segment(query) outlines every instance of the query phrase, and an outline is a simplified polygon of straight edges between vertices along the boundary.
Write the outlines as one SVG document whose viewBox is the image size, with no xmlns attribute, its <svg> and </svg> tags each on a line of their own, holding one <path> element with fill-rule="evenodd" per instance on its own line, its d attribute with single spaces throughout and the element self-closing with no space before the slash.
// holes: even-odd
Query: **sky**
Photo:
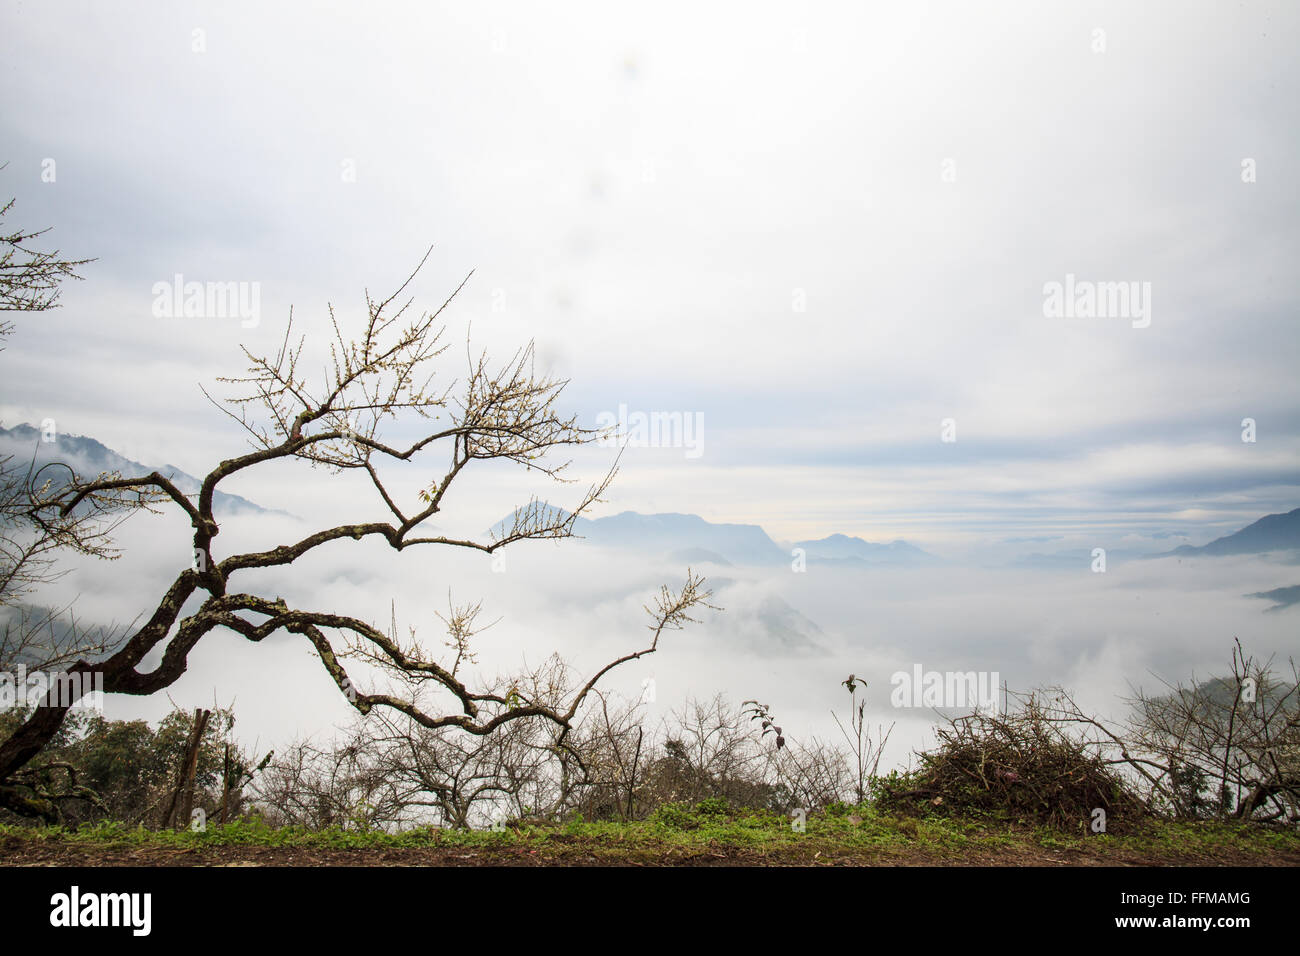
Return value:
<svg viewBox="0 0 1300 956">
<path fill-rule="evenodd" d="M 450 348 L 442 382 L 463 374 L 463 341 L 503 358 L 533 340 L 540 369 L 570 379 L 563 404 L 589 426 L 603 415 L 680 413 L 698 425 L 697 446 L 629 447 L 602 513 L 673 511 L 760 525 L 780 541 L 846 533 L 881 542 L 903 538 L 968 564 L 961 573 L 878 579 L 862 593 L 836 575 L 740 582 L 739 605 L 775 590 L 824 626 L 832 651 L 815 667 L 747 659 L 726 642 L 676 661 L 665 700 L 724 684 L 736 700 L 762 689 L 802 702 L 869 650 L 881 673 L 914 659 L 999 670 L 1024 681 L 1067 680 L 1100 700 L 1152 668 L 1175 679 L 1221 658 L 1247 591 L 1294 583 L 1288 570 L 1241 562 L 1209 572 L 1165 568 L 1121 578 L 1042 578 L 1031 595 L 1017 575 L 968 569 L 998 549 L 1159 548 L 1207 541 L 1300 503 L 1300 336 L 1296 335 L 1300 142 L 1294 112 L 1300 85 L 1300 9 L 1291 3 L 861 4 L 412 4 L 0 2 L 0 192 L 18 200 L 5 224 L 50 229 L 43 242 L 87 263 L 54 312 L 20 317 L 1 357 L 0 422 L 52 420 L 134 459 L 201 474 L 244 447 L 242 434 L 201 393 L 247 364 L 239 348 L 274 353 L 292 316 L 312 364 L 324 362 L 330 307 L 355 331 L 367 292 L 387 296 L 432 248 L 411 288 L 416 308 L 434 309 L 471 274 L 444 314 Z M 300 587 L 318 597 L 348 596 L 380 617 L 396 594 L 426 619 L 450 579 L 517 612 L 494 640 L 542 649 L 561 622 L 566 649 L 600 658 L 659 580 L 645 569 L 523 564 L 524 589 L 474 570 L 404 570 L 332 556 Z M 128 564 L 80 571 L 66 585 L 99 619 L 131 620 L 135 598 L 110 572 L 156 586 L 184 549 L 184 527 L 130 528 Z M 298 466 L 230 482 L 228 490 L 309 521 L 352 513 L 358 486 Z M 483 529 L 532 495 L 571 505 L 585 486 L 551 486 L 499 468 L 459 486 L 448 523 Z M 159 293 L 179 281 L 242 284 L 257 309 L 191 316 L 159 314 Z M 177 692 L 189 704 L 231 690 L 220 673 L 283 681 L 281 668 L 241 671 L 245 647 L 213 643 Z M 319 707 L 291 711 L 242 684 L 253 726 L 280 735 L 338 703 L 318 681 Z M 1054 312 L 1055 285 L 1130 297 Z M 1287 621 L 1255 614 L 1249 625 L 1265 649 L 1286 646 Z M 615 451 L 595 446 L 577 453 L 575 476 L 597 479 Z M 444 464 L 438 455 L 392 476 L 411 494 Z M 608 590 L 594 611 L 579 613 L 592 585 Z"/>
<path fill-rule="evenodd" d="M 1117 537 L 1176 531 L 1201 541 L 1297 503 L 1299 436 L 1296 333 L 1298 13 L 1292 4 L 999 5 L 977 11 L 964 4 L 770 6 L 672 5 L 634 12 L 605 5 L 332 5 L 5 3 L 0 8 L 6 105 L 0 115 L 1 186 L 18 201 L 10 221 L 43 229 L 66 254 L 93 258 L 57 312 L 26 320 L 8 345 L 0 415 L 7 424 L 53 417 L 64 431 L 91 435 L 132 458 L 204 472 L 242 440 L 197 388 L 244 367 L 238 345 L 273 350 L 290 318 L 322 349 L 329 302 L 355 324 L 367 289 L 392 291 L 433 246 L 414 288 L 418 306 L 436 307 L 471 269 L 474 276 L 446 314 L 450 336 L 504 354 L 533 339 L 544 367 L 572 380 L 567 399 L 585 422 L 620 408 L 699 415 L 703 449 L 631 448 L 609 510 L 679 511 L 760 524 L 785 540 L 841 533 L 970 548 L 1000 536 L 1071 532 Z M 153 287 L 180 274 L 188 281 L 258 283 L 259 316 L 251 329 L 237 316 L 155 317 Z M 1047 317 L 1045 284 L 1080 281 L 1147 284 L 1149 316 Z M 1256 420 L 1257 441 L 1241 441 L 1243 418 Z M 593 476 L 610 455 L 582 459 Z"/>
</svg>

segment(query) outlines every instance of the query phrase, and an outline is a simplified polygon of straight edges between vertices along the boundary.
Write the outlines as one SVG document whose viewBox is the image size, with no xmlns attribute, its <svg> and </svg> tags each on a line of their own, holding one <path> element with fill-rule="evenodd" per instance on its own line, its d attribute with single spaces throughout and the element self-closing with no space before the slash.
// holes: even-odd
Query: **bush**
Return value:
<svg viewBox="0 0 1300 956">
<path fill-rule="evenodd" d="M 708 797 L 696 804 L 695 811 L 698 815 L 705 816 L 723 816 L 728 814 L 731 809 L 728 802 L 725 798 L 717 797 Z"/>
<path fill-rule="evenodd" d="M 660 805 L 652 814 L 651 819 L 658 825 L 668 829 L 685 830 L 698 828 L 700 821 L 688 804 L 673 802 Z"/>
<path fill-rule="evenodd" d="M 938 732 L 939 747 L 918 755 L 921 766 L 916 770 L 879 779 L 876 783 L 877 804 L 882 810 L 951 816 L 998 818 L 1075 830 L 1089 827 L 1097 808 L 1105 811 L 1107 822 L 1132 820 L 1146 813 L 1145 806 L 1129 785 L 1082 740 L 1072 738 L 1044 717 L 1032 696 L 1018 712 L 999 716 L 977 714 L 956 719 Z"/>
</svg>

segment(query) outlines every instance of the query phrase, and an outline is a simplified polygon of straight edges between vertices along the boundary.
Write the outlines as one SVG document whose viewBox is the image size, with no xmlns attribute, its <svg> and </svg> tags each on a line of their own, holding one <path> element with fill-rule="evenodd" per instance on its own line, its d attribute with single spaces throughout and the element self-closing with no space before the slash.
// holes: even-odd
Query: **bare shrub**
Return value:
<svg viewBox="0 0 1300 956">
<path fill-rule="evenodd" d="M 1087 828 L 1099 808 L 1109 820 L 1131 821 L 1146 813 L 1146 805 L 1124 774 L 1118 772 L 1106 753 L 1109 740 L 1087 732 L 1090 721 L 1077 719 L 1078 709 L 1067 696 L 1052 691 L 1008 696 L 1016 705 L 1006 714 L 977 713 L 949 719 L 937 732 L 938 746 L 918 754 L 919 769 L 877 781 L 877 805 L 885 810 L 980 816 L 1044 824 L 1066 829 Z"/>
<path fill-rule="evenodd" d="M 1300 823 L 1300 672 L 1291 660 L 1289 676 L 1277 677 L 1271 662 L 1255 661 L 1235 640 L 1228 677 L 1168 685 L 1161 694 L 1138 692 L 1131 702 L 1134 710 L 1125 738 L 1126 748 L 1144 769 L 1154 802 L 1166 812 L 1186 818 L 1210 817 L 1275 822 Z"/>
</svg>

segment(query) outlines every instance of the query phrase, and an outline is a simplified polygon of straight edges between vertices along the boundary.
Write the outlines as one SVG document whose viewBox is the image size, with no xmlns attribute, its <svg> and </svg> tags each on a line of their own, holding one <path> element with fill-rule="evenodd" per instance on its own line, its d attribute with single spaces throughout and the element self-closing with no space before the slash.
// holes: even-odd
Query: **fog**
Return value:
<svg viewBox="0 0 1300 956">
<path fill-rule="evenodd" d="M 1060 684 L 1086 708 L 1114 720 L 1123 717 L 1132 690 L 1224 673 L 1235 636 L 1256 656 L 1284 658 L 1295 650 L 1295 612 L 1265 613 L 1266 603 L 1247 594 L 1295 583 L 1296 565 L 1251 556 L 1146 559 L 1112 563 L 1100 574 L 1085 560 L 1076 570 L 987 567 L 950 563 L 930 568 L 844 568 L 813 563 L 805 569 L 698 565 L 716 593 L 696 624 L 665 633 L 656 653 L 616 669 L 599 686 L 642 701 L 652 723 L 689 701 L 722 694 L 734 704 L 753 698 L 770 705 L 792 739 L 839 739 L 830 712 L 847 713 L 849 696 L 841 683 L 850 673 L 866 681 L 869 723 L 896 726 L 883 765 L 903 765 L 913 749 L 930 742 L 938 711 L 891 706 L 891 676 L 919 665 L 926 671 L 992 672 L 1014 692 Z M 472 675 L 508 674 L 537 664 L 557 652 L 583 676 L 649 640 L 645 610 L 662 584 L 681 586 L 686 565 L 573 540 L 521 542 L 502 550 L 496 562 L 481 552 L 438 546 L 395 551 L 374 541 L 340 541 L 318 549 L 292 567 L 236 572 L 230 583 L 235 592 L 257 580 L 256 593 L 284 597 L 292 607 L 348 614 L 387 629 L 394 614 L 402 637 L 413 626 L 423 648 L 448 662 L 445 631 L 436 614 L 454 604 L 483 602 L 480 623 L 496 622 L 476 639 Z M 300 735 L 325 740 L 354 714 L 303 638 L 281 633 L 255 645 L 230 632 L 214 631 L 190 655 L 188 672 L 163 695 L 106 698 L 108 716 L 158 718 L 170 708 L 234 704 L 241 741 L 277 747 Z M 118 535 L 124 554 L 115 562 L 81 561 L 47 596 L 74 605 L 82 621 L 126 623 L 147 612 L 188 558 L 187 521 L 139 514 Z M 252 515 L 225 519 L 214 556 L 296 540 L 312 529 L 297 517 Z"/>
<path fill-rule="evenodd" d="M 678 512 L 761 527 L 780 543 L 840 534 L 915 544 L 941 560 L 923 569 L 702 565 L 721 606 L 606 682 L 633 697 L 653 678 L 655 714 L 716 694 L 768 703 L 793 739 L 835 739 L 849 673 L 865 679 L 872 723 L 898 723 L 885 763 L 897 765 L 927 739 L 935 714 L 890 706 L 890 678 L 898 670 L 995 673 L 1013 690 L 1062 683 L 1087 706 L 1118 719 L 1131 688 L 1223 672 L 1234 635 L 1259 657 L 1294 649 L 1296 609 L 1270 612 L 1250 593 L 1297 584 L 1297 567 L 1272 558 L 1139 558 L 1215 538 L 1300 503 L 1300 285 L 1296 281 L 1300 8 L 1289 2 L 1100 4 L 1067 9 L 1031 2 L 787 6 L 384 3 L 357 5 L 19 2 L 0 9 L 0 51 L 10 84 L 0 119 L 0 200 L 16 200 L 5 228 L 46 229 L 37 246 L 86 260 L 53 311 L 18 317 L 0 355 L 0 424 L 53 422 L 151 467 L 171 463 L 197 477 L 246 447 L 240 427 L 208 402 L 238 393 L 216 382 L 281 347 L 292 322 L 316 396 L 337 319 L 349 337 L 362 331 L 367 293 L 389 295 L 433 249 L 409 287 L 413 315 L 436 308 L 472 273 L 450 306 L 435 391 L 464 376 L 467 350 L 503 360 L 534 341 L 537 372 L 573 380 L 558 405 L 586 428 L 617 414 L 682 414 L 698 425 L 689 447 L 628 448 L 601 514 Z M 482 599 L 481 673 L 509 673 L 559 652 L 583 674 L 646 640 L 644 604 L 685 577 L 685 563 L 637 549 L 602 552 L 583 542 L 524 542 L 506 549 L 503 572 L 477 551 L 339 541 L 288 568 L 236 573 L 230 587 L 417 632 L 430 650 L 442 649 L 437 610 Z M 220 631 L 202 639 L 181 681 L 151 699 L 108 698 L 110 715 L 158 717 L 171 706 L 235 705 L 241 739 L 279 746 L 296 735 L 329 735 L 350 711 L 303 639 L 278 634 L 257 646 Z M 93 622 L 125 624 L 147 614 L 192 555 L 189 521 L 167 508 L 122 527 L 120 561 L 81 561 L 35 599 Z M 213 556 L 293 541 L 312 530 L 386 515 L 364 480 L 287 461 L 237 474 L 221 486 L 273 512 L 224 517 Z M 554 486 L 497 461 L 458 479 L 434 525 L 450 535 L 479 535 L 532 496 L 568 508 L 614 464 L 614 448 L 576 449 L 572 485 Z M 1079 281 L 1141 289 L 1141 316 L 1060 309 L 1052 291 Z M 155 289 L 177 278 L 237 287 L 246 309 L 158 310 Z M 404 503 L 446 467 L 438 450 L 384 474 Z M 413 441 L 424 420 L 400 419 L 386 437 Z"/>
</svg>

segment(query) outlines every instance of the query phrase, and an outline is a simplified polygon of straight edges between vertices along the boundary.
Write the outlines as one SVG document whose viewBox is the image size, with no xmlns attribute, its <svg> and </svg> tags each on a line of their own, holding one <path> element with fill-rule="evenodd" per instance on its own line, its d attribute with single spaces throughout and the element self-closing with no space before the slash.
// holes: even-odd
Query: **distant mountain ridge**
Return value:
<svg viewBox="0 0 1300 956">
<path fill-rule="evenodd" d="M 1106 557 L 1108 562 L 1115 563 L 1131 560 L 1168 558 L 1172 556 L 1181 557 L 1246 555 L 1279 552 L 1296 552 L 1296 558 L 1300 560 L 1300 507 L 1290 512 L 1267 515 L 1236 532 L 1216 539 L 1203 546 L 1182 545 L 1170 551 L 1149 552 L 1107 548 Z M 1094 559 L 1089 548 L 1076 548 L 1048 554 L 1034 553 L 1013 560 L 1009 566 L 1026 568 L 1067 569 L 1089 566 Z"/>
<path fill-rule="evenodd" d="M 1209 555 L 1214 556 L 1267 553 L 1273 551 L 1300 550 L 1300 507 L 1289 512 L 1267 515 L 1234 533 L 1217 539 L 1202 546 L 1181 546 L 1161 556 Z"/>
<path fill-rule="evenodd" d="M 171 465 L 149 466 L 127 458 L 90 437 L 59 433 L 55 442 L 48 443 L 41 440 L 41 431 L 24 422 L 11 428 L 0 427 L 0 454 L 13 456 L 18 461 L 30 461 L 34 455 L 37 468 L 49 462 L 66 462 L 77 470 L 82 477 L 93 477 L 102 472 L 119 472 L 124 477 L 141 477 L 156 471 L 167 477 L 186 495 L 197 495 L 201 487 L 200 480 Z M 213 495 L 213 510 L 230 514 L 276 513 L 240 496 L 217 491 Z"/>
<path fill-rule="evenodd" d="M 573 531 L 596 546 L 666 553 L 724 565 L 779 565 L 793 560 L 790 550 L 774 541 L 761 526 L 751 524 L 715 523 L 693 514 L 668 513 L 652 514 L 625 511 L 616 515 L 595 519 L 577 518 Z M 817 541 L 801 542 L 793 546 L 803 548 L 809 560 L 867 566 L 920 566 L 940 563 L 939 559 L 900 539 L 887 544 L 875 544 L 859 538 L 836 534 Z M 511 525 L 512 515 L 497 523 L 488 533 L 500 536 Z M 548 504 L 541 504 L 544 513 L 564 517 L 569 513 Z"/>
<path fill-rule="evenodd" d="M 887 544 L 870 542 L 858 537 L 836 533 L 822 539 L 796 542 L 793 547 L 803 549 L 809 561 L 896 567 L 905 566 L 931 566 L 941 563 L 940 559 L 900 539 L 895 540 Z"/>
<path fill-rule="evenodd" d="M 662 551 L 679 551 L 700 549 L 714 553 L 735 564 L 777 564 L 786 560 L 786 553 L 757 525 L 712 523 L 694 514 L 667 513 L 646 515 L 631 511 L 626 511 L 616 515 L 597 519 L 580 519 L 574 530 L 595 545 L 606 547 Z"/>
<path fill-rule="evenodd" d="M 1300 604 L 1300 585 L 1276 588 L 1271 590 L 1251 593 L 1245 596 L 1276 602 L 1272 606 L 1264 609 L 1266 611 L 1277 611 Z"/>
</svg>

